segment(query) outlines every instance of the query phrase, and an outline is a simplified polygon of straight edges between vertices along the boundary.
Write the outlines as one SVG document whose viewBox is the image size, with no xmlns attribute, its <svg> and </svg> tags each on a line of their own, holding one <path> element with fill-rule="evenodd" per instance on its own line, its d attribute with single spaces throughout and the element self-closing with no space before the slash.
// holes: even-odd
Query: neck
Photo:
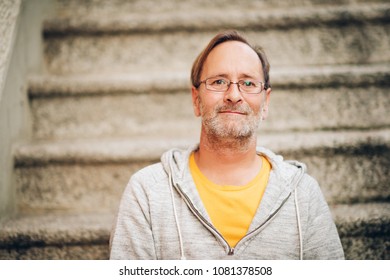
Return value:
<svg viewBox="0 0 390 280">
<path fill-rule="evenodd" d="M 220 139 L 214 139 L 202 133 L 201 136 L 199 148 L 195 155 L 195 159 L 200 170 L 211 180 L 218 184 L 239 185 L 244 185 L 248 179 L 254 177 L 259 170 L 259 166 L 261 166 L 261 161 L 257 155 L 256 150 L 256 135 L 246 139 L 230 139 L 226 138 Z"/>
<path fill-rule="evenodd" d="M 229 158 L 232 157 L 234 158 L 240 155 L 252 154 L 256 154 L 256 135 L 251 135 L 250 137 L 234 138 L 220 138 L 213 135 L 206 135 L 206 133 L 202 133 L 200 140 L 200 149 L 206 151 L 219 157 L 225 157 Z"/>
</svg>

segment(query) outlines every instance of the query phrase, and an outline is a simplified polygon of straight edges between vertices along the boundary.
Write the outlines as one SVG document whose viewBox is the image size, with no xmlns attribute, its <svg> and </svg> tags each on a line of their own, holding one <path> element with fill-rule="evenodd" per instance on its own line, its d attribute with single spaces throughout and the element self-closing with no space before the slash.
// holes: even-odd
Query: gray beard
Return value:
<svg viewBox="0 0 390 280">
<path fill-rule="evenodd" d="M 246 142 L 246 140 L 251 139 L 255 134 L 261 119 L 261 115 L 260 112 L 256 115 L 250 107 L 246 104 L 238 106 L 219 106 L 213 111 L 206 114 L 202 102 L 200 101 L 201 108 L 202 122 L 204 129 L 207 134 L 209 139 L 220 140 L 232 140 L 242 142 Z M 237 116 L 237 120 L 233 119 L 230 123 L 222 119 L 223 117 L 218 113 L 224 110 L 233 110 L 243 112 L 247 114 L 245 119 L 241 116 Z"/>
</svg>

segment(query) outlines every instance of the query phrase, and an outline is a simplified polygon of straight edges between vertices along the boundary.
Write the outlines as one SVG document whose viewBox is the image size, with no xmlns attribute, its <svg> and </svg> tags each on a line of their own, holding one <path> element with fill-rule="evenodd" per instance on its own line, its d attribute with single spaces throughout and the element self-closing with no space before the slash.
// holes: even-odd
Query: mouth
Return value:
<svg viewBox="0 0 390 280">
<path fill-rule="evenodd" d="M 227 114 L 242 115 L 247 115 L 247 113 L 239 111 L 223 110 L 225 111 L 221 111 L 218 113 L 223 114 Z"/>
</svg>

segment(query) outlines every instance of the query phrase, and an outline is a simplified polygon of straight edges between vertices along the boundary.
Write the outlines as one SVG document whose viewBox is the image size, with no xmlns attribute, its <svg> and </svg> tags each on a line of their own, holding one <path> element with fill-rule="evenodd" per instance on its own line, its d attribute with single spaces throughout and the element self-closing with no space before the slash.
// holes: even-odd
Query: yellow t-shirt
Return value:
<svg viewBox="0 0 390 280">
<path fill-rule="evenodd" d="M 268 182 L 271 166 L 265 157 L 262 157 L 262 166 L 256 177 L 244 186 L 218 185 L 207 179 L 201 172 L 195 162 L 194 153 L 191 154 L 189 164 L 191 173 L 199 194 L 213 224 L 227 241 L 231 247 L 234 247 L 241 238 L 245 236 L 259 205 Z"/>
</svg>

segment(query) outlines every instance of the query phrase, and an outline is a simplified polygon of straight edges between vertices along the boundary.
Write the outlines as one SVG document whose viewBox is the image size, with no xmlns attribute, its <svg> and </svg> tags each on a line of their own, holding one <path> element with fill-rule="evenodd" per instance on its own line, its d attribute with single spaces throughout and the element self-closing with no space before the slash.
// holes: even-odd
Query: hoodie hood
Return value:
<svg viewBox="0 0 390 280">
<path fill-rule="evenodd" d="M 284 182 L 284 186 L 288 192 L 293 191 L 301 178 L 306 171 L 306 165 L 297 161 L 285 161 L 281 155 L 277 155 L 268 149 L 263 147 L 257 147 L 256 149 L 258 154 L 266 157 L 271 164 L 272 168 L 272 173 Z M 161 162 L 165 171 L 172 176 L 172 181 L 174 185 L 178 184 L 183 187 L 183 183 L 187 183 L 189 181 L 193 181 L 189 171 L 189 158 L 192 152 L 197 150 L 199 146 L 197 145 L 186 150 L 176 149 L 172 149 L 164 153 L 161 158 Z M 182 189 L 185 191 L 191 191 L 188 189 Z"/>
</svg>

